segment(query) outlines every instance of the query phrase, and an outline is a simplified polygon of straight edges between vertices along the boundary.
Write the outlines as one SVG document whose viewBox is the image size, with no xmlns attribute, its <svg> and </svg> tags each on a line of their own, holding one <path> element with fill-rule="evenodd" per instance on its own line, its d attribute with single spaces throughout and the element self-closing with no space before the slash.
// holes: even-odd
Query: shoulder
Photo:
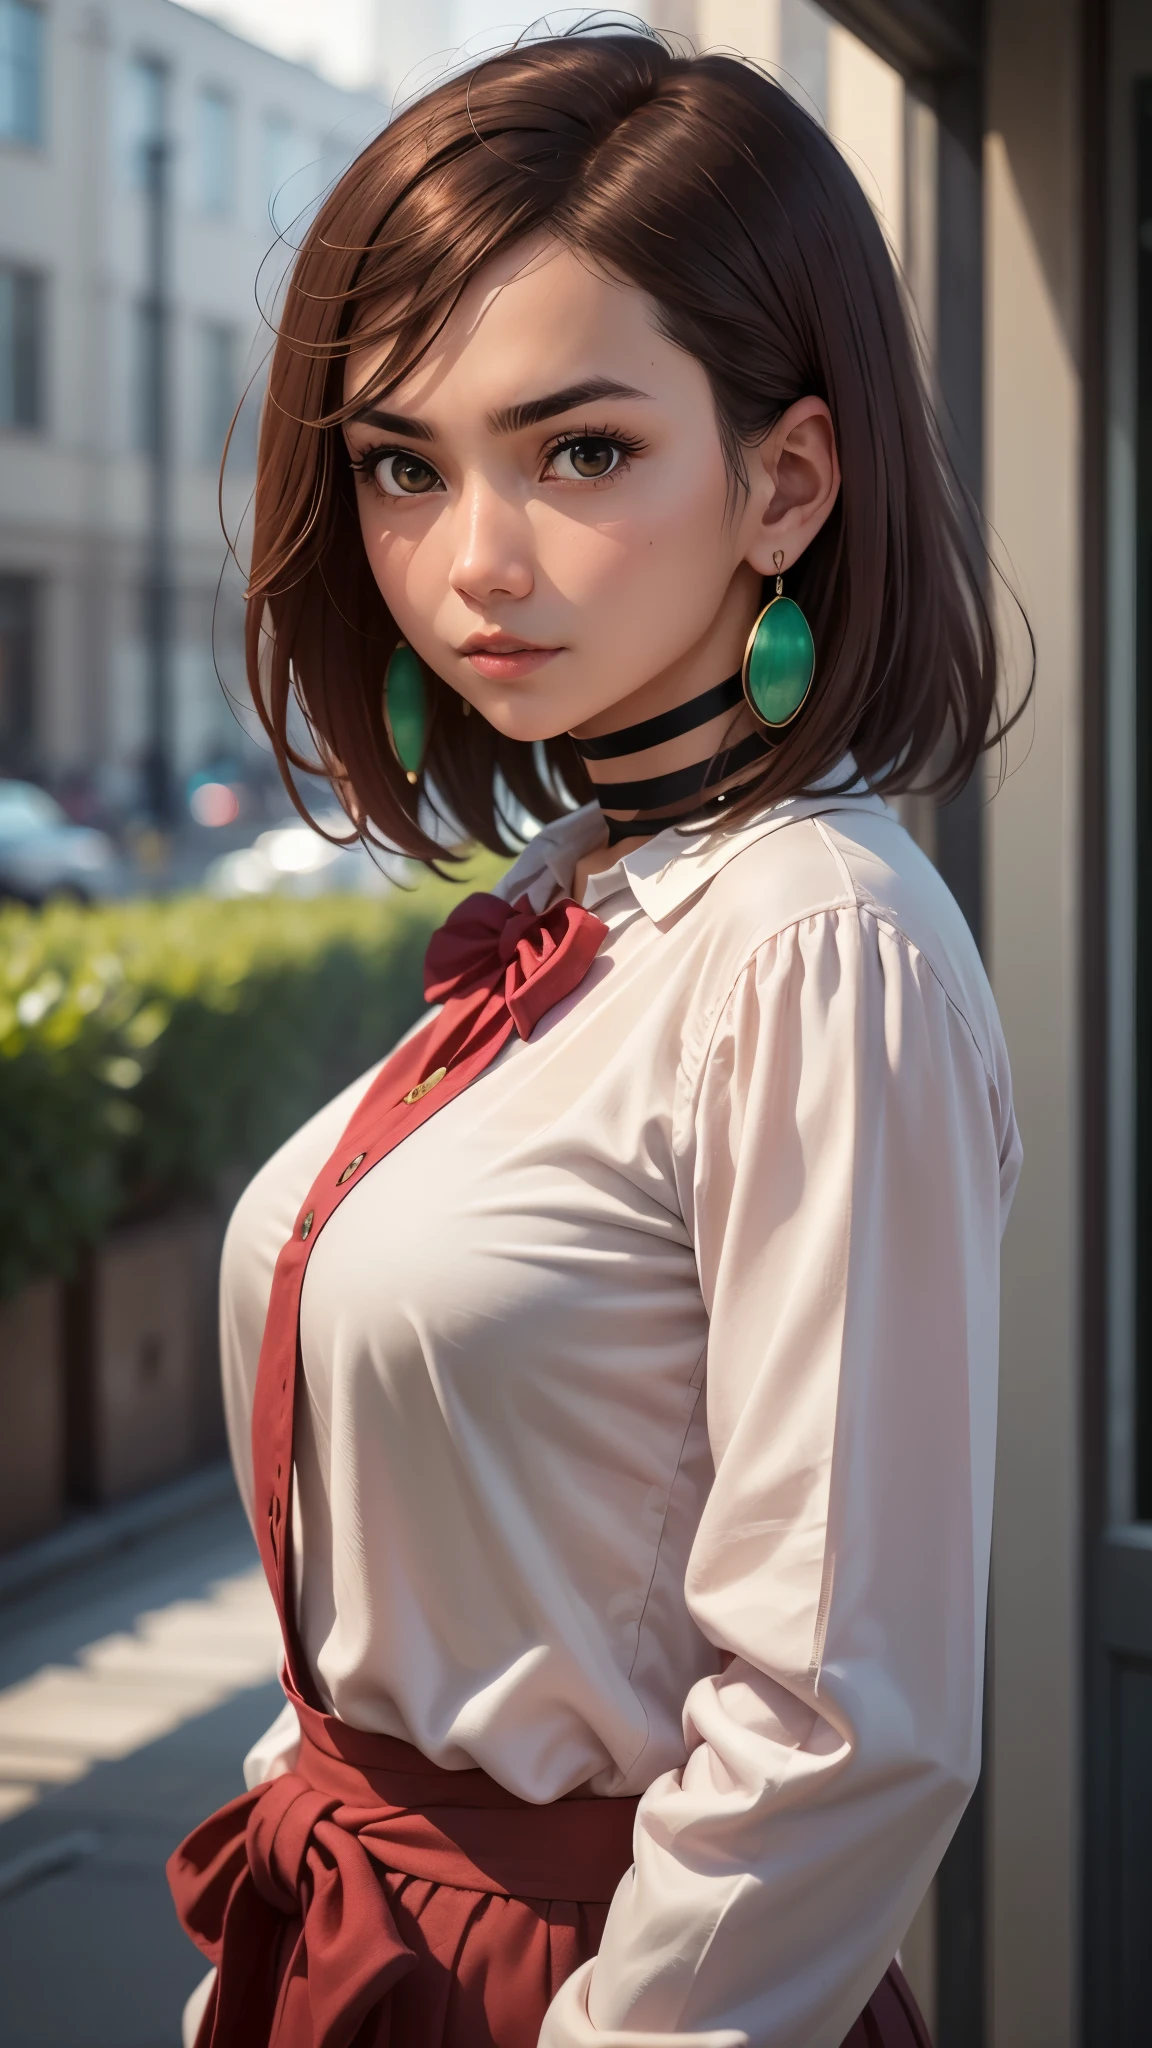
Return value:
<svg viewBox="0 0 1152 2048">
<path fill-rule="evenodd" d="M 818 920 L 831 929 L 840 948 L 875 948 L 884 936 L 911 952 L 970 1031 L 990 1076 L 1004 1070 L 1002 1038 L 990 985 L 968 924 L 939 873 L 904 828 L 894 811 L 880 800 L 845 797 L 789 817 L 768 815 L 759 831 L 747 829 L 684 915 L 696 915 L 707 930 L 718 971 L 708 978 L 720 1002 L 746 973 L 781 951 L 777 941 Z"/>
<path fill-rule="evenodd" d="M 1001 1065 L 1004 1057 L 1000 1024 L 988 977 L 969 924 L 936 867 L 913 840 L 889 806 L 880 811 L 837 812 L 814 821 L 851 886 L 856 913 L 864 924 L 892 933 L 919 956 L 973 1036 L 990 1073 Z"/>
</svg>

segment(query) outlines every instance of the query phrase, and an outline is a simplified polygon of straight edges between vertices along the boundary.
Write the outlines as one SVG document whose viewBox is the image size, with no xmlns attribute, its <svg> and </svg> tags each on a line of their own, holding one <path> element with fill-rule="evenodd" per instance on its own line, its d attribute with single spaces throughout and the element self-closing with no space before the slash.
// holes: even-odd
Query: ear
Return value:
<svg viewBox="0 0 1152 2048">
<path fill-rule="evenodd" d="M 790 568 L 818 534 L 837 500 L 841 478 L 834 428 L 829 408 L 823 400 L 814 396 L 799 400 L 785 411 L 761 444 L 745 452 L 750 485 L 743 523 L 744 559 L 764 577 Z"/>
</svg>

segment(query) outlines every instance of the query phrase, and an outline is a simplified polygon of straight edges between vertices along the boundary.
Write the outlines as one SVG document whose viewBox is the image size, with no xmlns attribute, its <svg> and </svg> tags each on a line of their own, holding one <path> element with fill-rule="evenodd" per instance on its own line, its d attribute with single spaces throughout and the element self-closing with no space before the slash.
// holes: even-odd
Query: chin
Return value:
<svg viewBox="0 0 1152 2048">
<path fill-rule="evenodd" d="M 572 723 L 580 723 L 580 714 L 559 711 L 554 703 L 511 703 L 505 700 L 491 706 L 481 701 L 476 707 L 490 726 L 510 740 L 530 744 L 555 738 L 569 731 Z"/>
<path fill-rule="evenodd" d="M 551 666 L 535 680 L 536 688 L 506 684 L 475 700 L 477 709 L 493 728 L 511 740 L 531 744 L 557 738 L 577 729 L 605 711 L 604 688 L 582 686 L 580 677 L 560 678 Z M 627 695 L 630 685 L 626 684 L 608 694 L 608 706 Z"/>
</svg>

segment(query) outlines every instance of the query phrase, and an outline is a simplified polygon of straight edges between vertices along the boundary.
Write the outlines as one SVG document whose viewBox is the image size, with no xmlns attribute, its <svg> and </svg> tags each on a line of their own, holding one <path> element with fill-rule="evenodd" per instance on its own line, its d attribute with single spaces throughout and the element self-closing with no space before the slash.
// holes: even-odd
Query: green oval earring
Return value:
<svg viewBox="0 0 1152 2048">
<path fill-rule="evenodd" d="M 385 674 L 382 696 L 383 717 L 392 751 L 410 784 L 416 784 L 422 767 L 428 739 L 428 711 L 426 687 L 420 659 L 409 645 L 400 640 L 389 660 Z"/>
<path fill-rule="evenodd" d="M 773 732 L 785 728 L 796 718 L 810 691 L 814 674 L 815 652 L 811 631 L 804 613 L 795 601 L 783 595 L 782 552 L 773 557 L 777 568 L 776 593 L 756 618 L 746 645 L 741 675 L 745 698 L 759 722 Z"/>
</svg>

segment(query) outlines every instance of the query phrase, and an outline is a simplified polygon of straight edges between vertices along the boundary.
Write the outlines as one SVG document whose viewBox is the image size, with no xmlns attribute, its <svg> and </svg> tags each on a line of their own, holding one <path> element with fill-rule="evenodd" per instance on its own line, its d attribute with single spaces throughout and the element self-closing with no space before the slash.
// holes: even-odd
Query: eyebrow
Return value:
<svg viewBox="0 0 1152 2048">
<path fill-rule="evenodd" d="M 493 431 L 499 433 L 513 433 L 539 424 L 576 407 L 606 399 L 643 399 L 648 396 L 640 390 L 604 377 L 594 377 L 518 405 L 509 406 L 489 415 L 489 423 Z"/>
<path fill-rule="evenodd" d="M 494 433 L 514 433 L 542 423 L 576 407 L 607 399 L 646 399 L 648 395 L 638 389 L 605 377 L 594 377 L 525 402 L 500 409 L 488 416 L 489 426 Z M 412 440 L 430 442 L 436 438 L 433 429 L 423 420 L 375 407 L 355 415 L 355 423 L 378 427 Z"/>
<path fill-rule="evenodd" d="M 372 407 L 355 415 L 351 423 L 378 427 L 414 440 L 431 441 L 435 439 L 434 431 L 428 424 L 418 419 L 378 408 Z"/>
</svg>

